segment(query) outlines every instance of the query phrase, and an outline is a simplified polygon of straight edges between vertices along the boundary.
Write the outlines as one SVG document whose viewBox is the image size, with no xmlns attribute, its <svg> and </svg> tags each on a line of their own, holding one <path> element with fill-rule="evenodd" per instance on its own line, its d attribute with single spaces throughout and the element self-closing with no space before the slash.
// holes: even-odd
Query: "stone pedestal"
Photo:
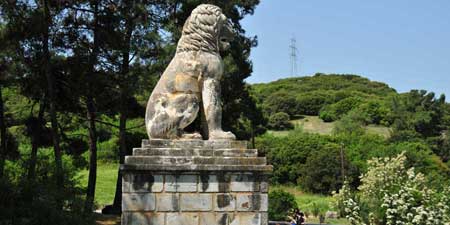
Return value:
<svg viewBox="0 0 450 225">
<path fill-rule="evenodd" d="M 132 156 L 126 157 L 125 164 L 121 166 L 123 176 L 122 225 L 268 225 L 267 213 L 268 207 L 268 174 L 272 171 L 272 167 L 267 165 L 265 157 L 257 157 L 257 149 L 247 149 L 247 142 L 241 141 L 217 140 L 213 141 L 193 140 L 171 140 L 154 139 L 150 140 L 143 140 L 141 148 L 134 148 Z"/>
</svg>

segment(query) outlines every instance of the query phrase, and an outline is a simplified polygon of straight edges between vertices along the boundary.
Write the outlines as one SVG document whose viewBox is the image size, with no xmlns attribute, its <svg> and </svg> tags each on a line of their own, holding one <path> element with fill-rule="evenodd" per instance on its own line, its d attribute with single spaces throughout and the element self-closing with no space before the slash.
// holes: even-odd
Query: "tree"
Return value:
<svg viewBox="0 0 450 225">
<path fill-rule="evenodd" d="M 281 221 L 286 220 L 290 210 L 297 208 L 297 204 L 293 195 L 288 192 L 281 190 L 275 190 L 270 192 L 269 193 L 269 204 L 268 215 L 270 220 Z"/>
<path fill-rule="evenodd" d="M 0 85 L 0 136 L 1 140 L 0 147 L 0 178 L 4 177 L 3 176 L 4 167 L 5 163 L 6 155 L 6 147 L 7 149 L 6 142 L 7 144 L 6 135 L 6 128 L 4 112 L 4 106 L 2 94 L 2 85 Z"/>
<path fill-rule="evenodd" d="M 277 112 L 269 117 L 268 127 L 271 129 L 278 130 L 287 130 L 293 128 L 293 126 L 290 122 L 290 119 L 288 114 L 283 112 Z"/>
<path fill-rule="evenodd" d="M 337 144 L 329 143 L 321 149 L 318 149 L 307 158 L 306 162 L 300 169 L 302 176 L 300 176 L 298 182 L 303 189 L 312 193 L 329 194 L 333 191 L 338 191 L 342 185 L 345 176 L 352 181 L 358 177 L 356 170 L 345 157 L 341 158 L 341 153 L 342 147 Z"/>
<path fill-rule="evenodd" d="M 109 63 L 116 66 L 117 69 L 111 69 L 113 83 L 118 87 L 116 91 L 119 96 L 117 103 L 117 111 L 119 115 L 119 143 L 120 147 L 119 156 L 119 162 L 123 164 L 128 151 L 127 138 L 127 119 L 134 115 L 130 107 L 130 103 L 136 101 L 134 96 L 139 90 L 139 82 L 149 84 L 148 79 L 152 76 L 156 77 L 155 72 L 151 71 L 155 67 L 159 69 L 159 65 L 153 62 L 158 60 L 160 49 L 160 43 L 159 32 L 161 21 L 164 16 L 165 5 L 162 1 L 150 0 L 137 2 L 121 1 L 116 1 L 115 9 L 110 12 L 112 16 L 111 23 L 111 35 L 113 38 L 108 39 L 105 44 L 109 47 L 106 51 L 113 57 L 109 57 Z M 118 179 L 116 185 L 116 191 L 113 205 L 108 207 L 106 211 L 120 212 L 122 191 L 121 193 L 122 179 L 120 171 L 118 171 Z M 145 87 L 145 89 L 151 90 L 151 84 Z"/>
</svg>

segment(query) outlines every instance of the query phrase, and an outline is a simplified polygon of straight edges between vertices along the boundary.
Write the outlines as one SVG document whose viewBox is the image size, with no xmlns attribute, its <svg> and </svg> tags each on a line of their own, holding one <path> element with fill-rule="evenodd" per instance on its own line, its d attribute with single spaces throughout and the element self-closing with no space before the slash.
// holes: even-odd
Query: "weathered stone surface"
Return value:
<svg viewBox="0 0 450 225">
<path fill-rule="evenodd" d="M 156 202 L 157 200 L 156 206 L 156 210 L 159 211 L 165 212 L 170 211 L 170 212 L 179 211 L 179 207 L 180 203 L 179 198 L 179 194 L 177 193 L 159 193 L 161 194 L 156 194 Z"/>
<path fill-rule="evenodd" d="M 148 213 L 138 212 L 134 212 L 130 213 L 123 213 L 122 218 L 122 223 L 120 224 L 139 225 L 161 225 L 165 224 L 165 217 L 164 213 L 154 213 L 146 212 Z"/>
<path fill-rule="evenodd" d="M 230 194 L 223 193 L 219 193 L 215 195 L 214 200 L 214 211 L 234 211 L 236 208 L 236 199 L 234 195 Z"/>
<path fill-rule="evenodd" d="M 222 172 L 225 171 L 230 172 L 234 171 L 239 172 L 265 172 L 270 173 L 274 168 L 270 165 L 173 165 L 147 164 L 124 164 L 119 166 L 122 171 L 171 171 L 189 172 L 187 171 L 218 171 Z"/>
<path fill-rule="evenodd" d="M 213 195 L 211 194 L 193 194 L 187 193 L 185 194 L 181 194 L 180 207 L 182 211 L 208 211 L 212 210 L 213 200 Z"/>
<path fill-rule="evenodd" d="M 167 213 L 166 216 L 166 225 L 198 225 L 199 223 L 199 218 L 198 213 Z"/>
<path fill-rule="evenodd" d="M 219 225 L 239 225 L 239 220 L 237 216 L 236 217 L 234 213 L 217 213 L 216 216 L 216 220 Z"/>
<path fill-rule="evenodd" d="M 150 211 L 155 210 L 155 194 L 150 193 L 140 194 L 123 193 L 122 196 L 122 210 L 125 211 Z"/>
<path fill-rule="evenodd" d="M 263 193 L 268 193 L 269 189 L 268 177 L 261 177 L 260 182 L 260 191 Z"/>
<path fill-rule="evenodd" d="M 268 213 L 266 212 L 262 212 L 260 213 L 261 217 L 261 221 L 260 225 L 266 225 L 270 224 L 267 222 L 269 222 Z"/>
<path fill-rule="evenodd" d="M 141 148 L 133 148 L 133 155 L 125 157 L 125 163 L 120 167 L 123 177 L 122 225 L 267 225 L 267 210 L 268 174 L 272 171 L 272 167 L 267 165 L 265 157 L 258 157 L 257 149 L 247 149 L 247 141 L 236 141 L 233 133 L 223 131 L 221 127 L 221 106 L 219 93 L 223 62 L 218 53 L 228 47 L 232 32 L 231 26 L 219 7 L 212 5 L 202 4 L 192 11 L 192 15 L 186 22 L 174 57 L 150 96 L 146 111 L 146 127 L 150 140 L 143 140 Z M 209 140 L 201 140 L 200 134 L 186 134 L 181 131 L 197 117 L 199 110 L 203 110 L 206 117 L 203 124 Z"/>
<path fill-rule="evenodd" d="M 241 225 L 261 225 L 261 214 L 259 213 L 240 213 L 239 216 L 239 220 Z"/>
<path fill-rule="evenodd" d="M 255 149 L 222 149 L 218 150 L 213 150 L 213 155 L 217 157 L 240 157 L 238 156 L 245 157 L 257 157 L 257 150 Z"/>
<path fill-rule="evenodd" d="M 166 175 L 165 178 L 165 191 L 168 192 L 196 192 L 197 190 L 197 185 L 198 183 L 197 179 L 197 175 Z"/>
<path fill-rule="evenodd" d="M 259 191 L 259 187 L 258 182 L 255 182 L 255 176 L 252 174 L 237 174 L 231 176 L 231 181 L 230 185 L 231 187 L 231 191 L 236 192 L 250 192 Z"/>
<path fill-rule="evenodd" d="M 123 179 L 123 187 L 122 191 L 125 192 L 161 192 L 163 189 L 163 176 L 161 175 L 156 175 L 148 174 L 139 173 L 135 174 L 124 174 Z"/>
<path fill-rule="evenodd" d="M 216 217 L 214 212 L 207 212 L 203 213 L 199 213 L 199 217 L 200 223 L 198 224 L 205 225 L 218 225 L 216 221 Z"/>
<path fill-rule="evenodd" d="M 251 194 L 238 194 L 236 195 L 237 203 L 237 210 L 240 211 L 263 211 L 263 212 L 267 211 L 268 199 L 267 194 L 260 194 L 255 193 Z"/>
<path fill-rule="evenodd" d="M 219 182 L 217 176 L 218 175 L 214 175 L 202 174 L 198 177 L 200 177 L 199 190 L 199 192 L 219 192 Z"/>
<path fill-rule="evenodd" d="M 193 156 L 195 157 L 177 156 L 128 156 L 124 159 L 126 164 L 151 164 L 174 165 L 228 165 L 266 165 L 266 157 L 199 157 Z"/>
<path fill-rule="evenodd" d="M 203 114 L 207 118 L 201 125 L 208 130 L 208 139 L 235 139 L 235 135 L 230 132 L 223 131 L 221 123 L 222 113 L 220 94 L 220 81 L 223 74 L 223 62 L 218 51 L 228 49 L 229 43 L 234 35 L 233 28 L 220 8 L 214 5 L 206 4 L 201 4 L 192 11 L 190 18 L 185 22 L 175 55 L 154 88 L 147 104 L 145 119 L 146 128 L 149 137 L 170 139 L 195 137 L 201 139 L 200 134 L 183 135 L 181 131 L 195 120 L 200 110 L 204 110 Z"/>
<path fill-rule="evenodd" d="M 142 148 L 171 148 L 194 149 L 198 148 L 203 149 L 247 149 L 247 141 L 222 140 L 211 140 L 203 141 L 205 140 L 183 139 L 176 140 L 164 139 L 153 139 L 149 140 L 145 138 L 142 142 Z"/>
<path fill-rule="evenodd" d="M 136 148 L 134 149 L 133 150 L 133 155 L 138 156 L 191 156 L 212 156 L 214 155 L 214 151 L 210 149 L 192 149 L 170 148 Z"/>
</svg>

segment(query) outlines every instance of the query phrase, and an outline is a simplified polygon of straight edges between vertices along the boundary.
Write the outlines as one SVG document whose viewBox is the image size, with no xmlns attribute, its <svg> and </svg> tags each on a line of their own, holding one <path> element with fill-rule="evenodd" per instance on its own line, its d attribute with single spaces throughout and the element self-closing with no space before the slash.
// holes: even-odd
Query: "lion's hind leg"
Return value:
<svg viewBox="0 0 450 225">
<path fill-rule="evenodd" d="M 149 123 L 147 129 L 150 137 L 155 138 L 178 138 L 182 137 L 187 138 L 198 138 L 199 135 L 191 135 L 191 136 L 184 134 L 182 130 L 194 121 L 198 113 L 199 109 L 199 99 L 198 95 L 192 94 L 180 93 L 172 94 L 167 98 L 167 102 L 164 104 L 155 104 L 155 113 L 153 117 Z"/>
</svg>

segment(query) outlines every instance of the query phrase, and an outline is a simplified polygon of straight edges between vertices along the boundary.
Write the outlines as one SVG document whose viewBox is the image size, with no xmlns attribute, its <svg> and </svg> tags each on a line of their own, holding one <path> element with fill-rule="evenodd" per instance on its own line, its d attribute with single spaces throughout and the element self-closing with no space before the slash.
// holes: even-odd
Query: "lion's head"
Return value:
<svg viewBox="0 0 450 225">
<path fill-rule="evenodd" d="M 227 19 L 220 8 L 214 5 L 206 4 L 201 4 L 193 10 L 191 14 L 184 24 L 181 37 L 178 43 L 177 52 L 192 51 L 202 51 L 206 52 L 217 53 L 221 50 L 225 50 L 229 48 L 229 43 L 233 38 L 234 33 L 231 24 Z"/>
</svg>

